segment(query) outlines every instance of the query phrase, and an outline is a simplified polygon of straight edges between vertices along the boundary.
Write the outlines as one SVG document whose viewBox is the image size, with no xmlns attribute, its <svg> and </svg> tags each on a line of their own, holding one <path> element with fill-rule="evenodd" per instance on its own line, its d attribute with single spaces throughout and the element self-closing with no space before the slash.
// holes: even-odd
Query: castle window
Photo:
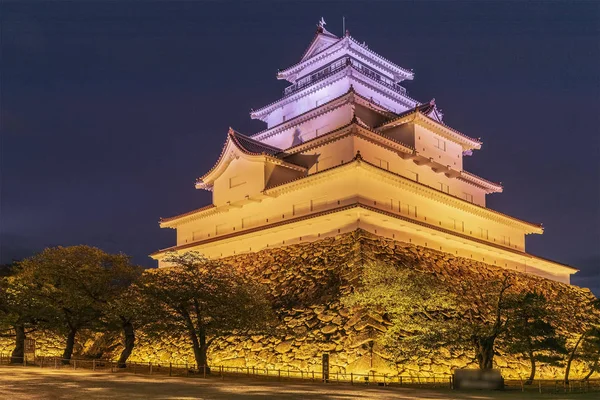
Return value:
<svg viewBox="0 0 600 400">
<path fill-rule="evenodd" d="M 485 229 L 480 227 L 479 230 L 479 236 L 482 238 L 487 239 L 485 240 L 489 239 L 489 236 L 488 229 Z"/>
<path fill-rule="evenodd" d="M 468 193 L 463 192 L 463 195 L 464 199 L 470 202 L 473 202 L 473 195 Z"/>
<path fill-rule="evenodd" d="M 415 217 L 417 217 L 417 208 L 416 206 L 406 205 L 407 214 L 410 216 L 411 215 Z"/>
<path fill-rule="evenodd" d="M 376 159 L 376 165 L 377 165 L 381 168 L 388 170 L 389 170 L 389 162 L 385 160 L 377 158 Z"/>
<path fill-rule="evenodd" d="M 412 171 L 407 170 L 406 172 L 406 176 L 410 179 L 415 180 L 413 181 L 419 182 L 419 174 Z"/>
<path fill-rule="evenodd" d="M 449 193 L 449 185 L 445 184 L 446 183 L 439 182 L 440 189 L 442 192 Z"/>
<path fill-rule="evenodd" d="M 446 142 L 438 138 L 434 138 L 434 147 L 443 151 L 446 151 Z"/>
<path fill-rule="evenodd" d="M 234 176 L 229 179 L 229 188 L 233 188 L 239 186 L 244 185 L 246 182 L 242 177 L 238 176 Z"/>
</svg>

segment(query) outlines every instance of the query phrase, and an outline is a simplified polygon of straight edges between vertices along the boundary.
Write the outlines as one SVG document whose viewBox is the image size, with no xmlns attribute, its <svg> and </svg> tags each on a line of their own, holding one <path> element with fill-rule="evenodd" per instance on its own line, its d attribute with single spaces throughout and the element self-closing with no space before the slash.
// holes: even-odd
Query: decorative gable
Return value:
<svg viewBox="0 0 600 400">
<path fill-rule="evenodd" d="M 311 43 L 305 52 L 301 59 L 301 62 L 308 59 L 317 54 L 321 52 L 335 43 L 339 41 L 338 37 L 325 29 L 324 26 L 326 24 L 322 17 L 321 20 L 318 24 L 317 32 Z"/>
</svg>

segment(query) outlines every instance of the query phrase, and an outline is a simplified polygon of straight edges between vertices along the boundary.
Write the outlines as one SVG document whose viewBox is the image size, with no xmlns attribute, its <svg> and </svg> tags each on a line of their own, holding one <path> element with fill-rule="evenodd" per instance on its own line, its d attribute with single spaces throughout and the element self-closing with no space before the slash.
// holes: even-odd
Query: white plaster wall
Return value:
<svg viewBox="0 0 600 400">
<path fill-rule="evenodd" d="M 213 190 L 213 204 L 217 206 L 243 199 L 247 196 L 254 195 L 261 192 L 265 185 L 265 163 L 261 161 L 251 161 L 241 158 L 233 160 L 223 174 L 215 180 Z"/>
<path fill-rule="evenodd" d="M 466 197 L 465 193 L 471 195 L 473 203 L 485 207 L 485 191 L 476 186 L 454 178 L 449 178 L 443 173 L 435 173 L 430 166 L 416 164 L 411 160 L 402 159 L 397 153 L 357 137 L 347 137 L 303 153 L 306 156 L 312 156 L 319 161 L 309 168 L 309 175 L 333 167 L 353 159 L 359 149 L 362 157 L 367 161 L 375 165 L 438 190 L 443 191 L 456 197 L 470 201 L 471 197 Z"/>
<path fill-rule="evenodd" d="M 326 50 L 324 53 L 328 55 L 319 60 L 311 63 L 299 71 L 297 74 L 298 79 L 300 79 L 311 74 L 334 61 L 346 56 L 350 56 L 390 79 L 393 79 L 393 72 L 391 71 L 380 63 L 376 62 L 376 57 L 370 54 L 366 56 L 357 50 L 352 50 L 358 46 L 351 42 L 350 48 L 344 47 L 333 50 Z M 321 52 L 319 56 L 324 55 Z"/>
<path fill-rule="evenodd" d="M 220 257 L 272 247 L 310 241 L 350 231 L 360 227 L 378 235 L 426 247 L 505 268 L 531 273 L 563 282 L 569 283 L 569 274 L 564 271 L 549 272 L 552 266 L 514 253 L 506 252 L 471 241 L 450 235 L 420 225 L 416 225 L 364 209 L 352 208 L 347 210 L 273 228 L 248 235 L 237 236 L 201 246 L 199 250 L 212 257 Z M 432 200 L 425 201 L 419 196 L 402 189 L 382 184 L 368 174 L 348 172 L 331 184 L 324 181 L 304 190 L 287 193 L 275 198 L 267 198 L 261 203 L 251 203 L 239 208 L 234 208 L 215 216 L 198 220 L 186 225 L 199 227 L 206 230 L 206 234 L 215 237 L 210 225 L 228 223 L 231 231 L 222 234 L 240 232 L 262 225 L 284 221 L 357 202 L 406 217 L 413 217 L 404 211 L 395 212 L 395 203 L 386 204 L 384 197 L 397 197 L 403 205 L 412 202 L 419 204 L 418 216 L 412 219 L 434 225 L 442 213 L 454 214 L 476 225 L 487 225 L 490 229 L 507 230 L 518 236 L 519 230 L 476 216 L 470 216 L 450 206 L 442 207 L 439 202 Z M 357 188 L 370 196 L 354 196 Z M 242 225 L 249 218 L 253 219 L 253 224 Z M 469 231 L 460 233 L 470 236 Z M 447 224 L 446 229 L 453 230 Z"/>
<path fill-rule="evenodd" d="M 433 160 L 440 163 L 445 166 L 449 166 L 453 169 L 461 171 L 462 169 L 462 146 L 455 142 L 449 140 L 419 125 L 411 124 L 414 125 L 415 143 L 415 149 L 422 155 L 428 158 L 433 158 Z M 442 149 L 435 147 L 439 144 Z"/>
<path fill-rule="evenodd" d="M 294 179 L 307 175 L 303 172 L 291 169 L 280 165 L 276 165 L 269 162 L 265 164 L 265 175 L 266 187 L 270 187 L 288 182 Z"/>
<path fill-rule="evenodd" d="M 350 104 L 346 104 L 331 111 L 309 120 L 286 129 L 274 135 L 264 139 L 262 142 L 285 150 L 293 146 L 322 135 L 336 129 L 349 123 L 352 117 Z"/>
<path fill-rule="evenodd" d="M 349 82 L 347 78 L 343 78 L 331 84 L 314 91 L 296 100 L 283 105 L 277 108 L 270 113 L 266 120 L 269 128 L 291 119 L 295 117 L 346 93 L 349 87 Z"/>
<path fill-rule="evenodd" d="M 308 156 L 317 160 L 309 169 L 309 175 L 315 173 L 320 172 L 339 165 L 348 162 L 354 158 L 356 154 L 356 150 L 354 138 L 351 136 L 347 136 L 343 138 L 323 146 L 318 147 L 302 153 L 303 156 Z"/>
<path fill-rule="evenodd" d="M 381 106 L 393 112 L 398 113 L 403 112 L 414 106 L 407 105 L 405 97 L 398 93 L 390 90 L 386 90 L 387 95 L 380 90 L 372 88 L 379 86 L 376 84 L 372 87 L 363 81 L 369 82 L 369 79 L 354 71 L 355 75 L 348 75 L 326 86 L 311 92 L 296 100 L 292 101 L 274 109 L 265 119 L 269 128 L 289 120 L 318 106 L 326 102 L 336 98 L 346 93 L 352 84 L 356 92 L 368 99 L 372 99 L 373 103 Z M 289 98 L 294 98 L 294 94 Z"/>
<path fill-rule="evenodd" d="M 372 99 L 373 103 L 382 106 L 390 111 L 399 114 L 415 106 L 409 106 L 400 100 L 405 98 L 400 94 L 390 90 L 386 90 L 387 95 L 365 83 L 362 82 L 363 80 L 369 82 L 368 78 L 364 78 L 360 73 L 356 73 L 356 77 L 352 76 L 350 80 L 356 92 L 368 99 Z M 378 85 L 373 84 L 375 88 Z"/>
<path fill-rule="evenodd" d="M 367 174 L 355 168 L 336 174 L 335 178 L 323 180 L 308 187 L 272 198 L 266 198 L 260 203 L 251 203 L 182 225 L 178 226 L 178 244 L 189 243 L 239 231 L 245 229 L 287 220 L 291 218 L 326 210 L 353 203 L 360 199 L 368 205 L 438 227 L 446 229 L 491 243 L 508 247 L 508 242 L 503 238 L 510 238 L 510 247 L 524 252 L 524 233 L 521 229 L 478 216 L 422 195 L 400 188 L 372 174 Z M 354 141 L 348 139 L 345 144 L 348 148 L 354 146 Z"/>
</svg>

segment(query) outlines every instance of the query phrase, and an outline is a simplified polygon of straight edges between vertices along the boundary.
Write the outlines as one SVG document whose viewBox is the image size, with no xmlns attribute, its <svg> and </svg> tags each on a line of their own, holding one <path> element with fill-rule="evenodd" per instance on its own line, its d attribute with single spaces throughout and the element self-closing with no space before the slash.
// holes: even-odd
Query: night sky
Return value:
<svg viewBox="0 0 600 400">
<path fill-rule="evenodd" d="M 483 138 L 483 148 L 465 161 L 465 168 L 483 177 L 504 183 L 505 193 L 488 196 L 488 206 L 530 222 L 544 222 L 546 234 L 527 236 L 527 251 L 582 269 L 572 281 L 600 293 L 600 2 L 473 3 L 467 2 L 274 3 L 158 2 L 4 2 L 0 5 L 1 39 L 1 262 L 6 263 L 54 245 L 90 244 L 111 252 L 125 252 L 144 267 L 156 266 L 147 254 L 175 243 L 175 231 L 158 228 L 158 217 L 172 216 L 210 203 L 210 193 L 193 189 L 194 180 L 213 166 L 223 145 L 229 125 L 248 135 L 264 129 L 263 122 L 250 120 L 249 111 L 278 99 L 287 83 L 275 80 L 276 70 L 296 63 L 313 38 L 317 22 L 323 15 L 329 31 L 341 35 L 343 14 L 352 36 L 395 63 L 415 71 L 415 80 L 405 84 L 411 96 L 425 103 L 434 97 L 445 115 L 445 122 L 470 136 Z"/>
</svg>

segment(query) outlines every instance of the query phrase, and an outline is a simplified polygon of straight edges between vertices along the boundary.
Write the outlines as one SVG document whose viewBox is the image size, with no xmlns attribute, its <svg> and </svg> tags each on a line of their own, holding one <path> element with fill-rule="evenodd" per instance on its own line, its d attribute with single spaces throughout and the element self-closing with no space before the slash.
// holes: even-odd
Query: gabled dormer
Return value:
<svg viewBox="0 0 600 400">
<path fill-rule="evenodd" d="M 312 57 L 340 40 L 341 39 L 324 28 L 326 24 L 323 18 L 321 18 L 315 36 L 311 42 L 309 46 L 303 55 L 300 61 L 301 62 Z"/>
<path fill-rule="evenodd" d="M 306 168 L 284 161 L 280 149 L 257 141 L 239 133 L 230 128 L 227 138 L 220 156 L 213 168 L 197 180 L 195 188 L 213 191 L 213 206 L 220 206 L 237 202 L 246 199 L 250 200 L 260 197 L 265 187 L 274 185 L 306 175 Z"/>
</svg>

